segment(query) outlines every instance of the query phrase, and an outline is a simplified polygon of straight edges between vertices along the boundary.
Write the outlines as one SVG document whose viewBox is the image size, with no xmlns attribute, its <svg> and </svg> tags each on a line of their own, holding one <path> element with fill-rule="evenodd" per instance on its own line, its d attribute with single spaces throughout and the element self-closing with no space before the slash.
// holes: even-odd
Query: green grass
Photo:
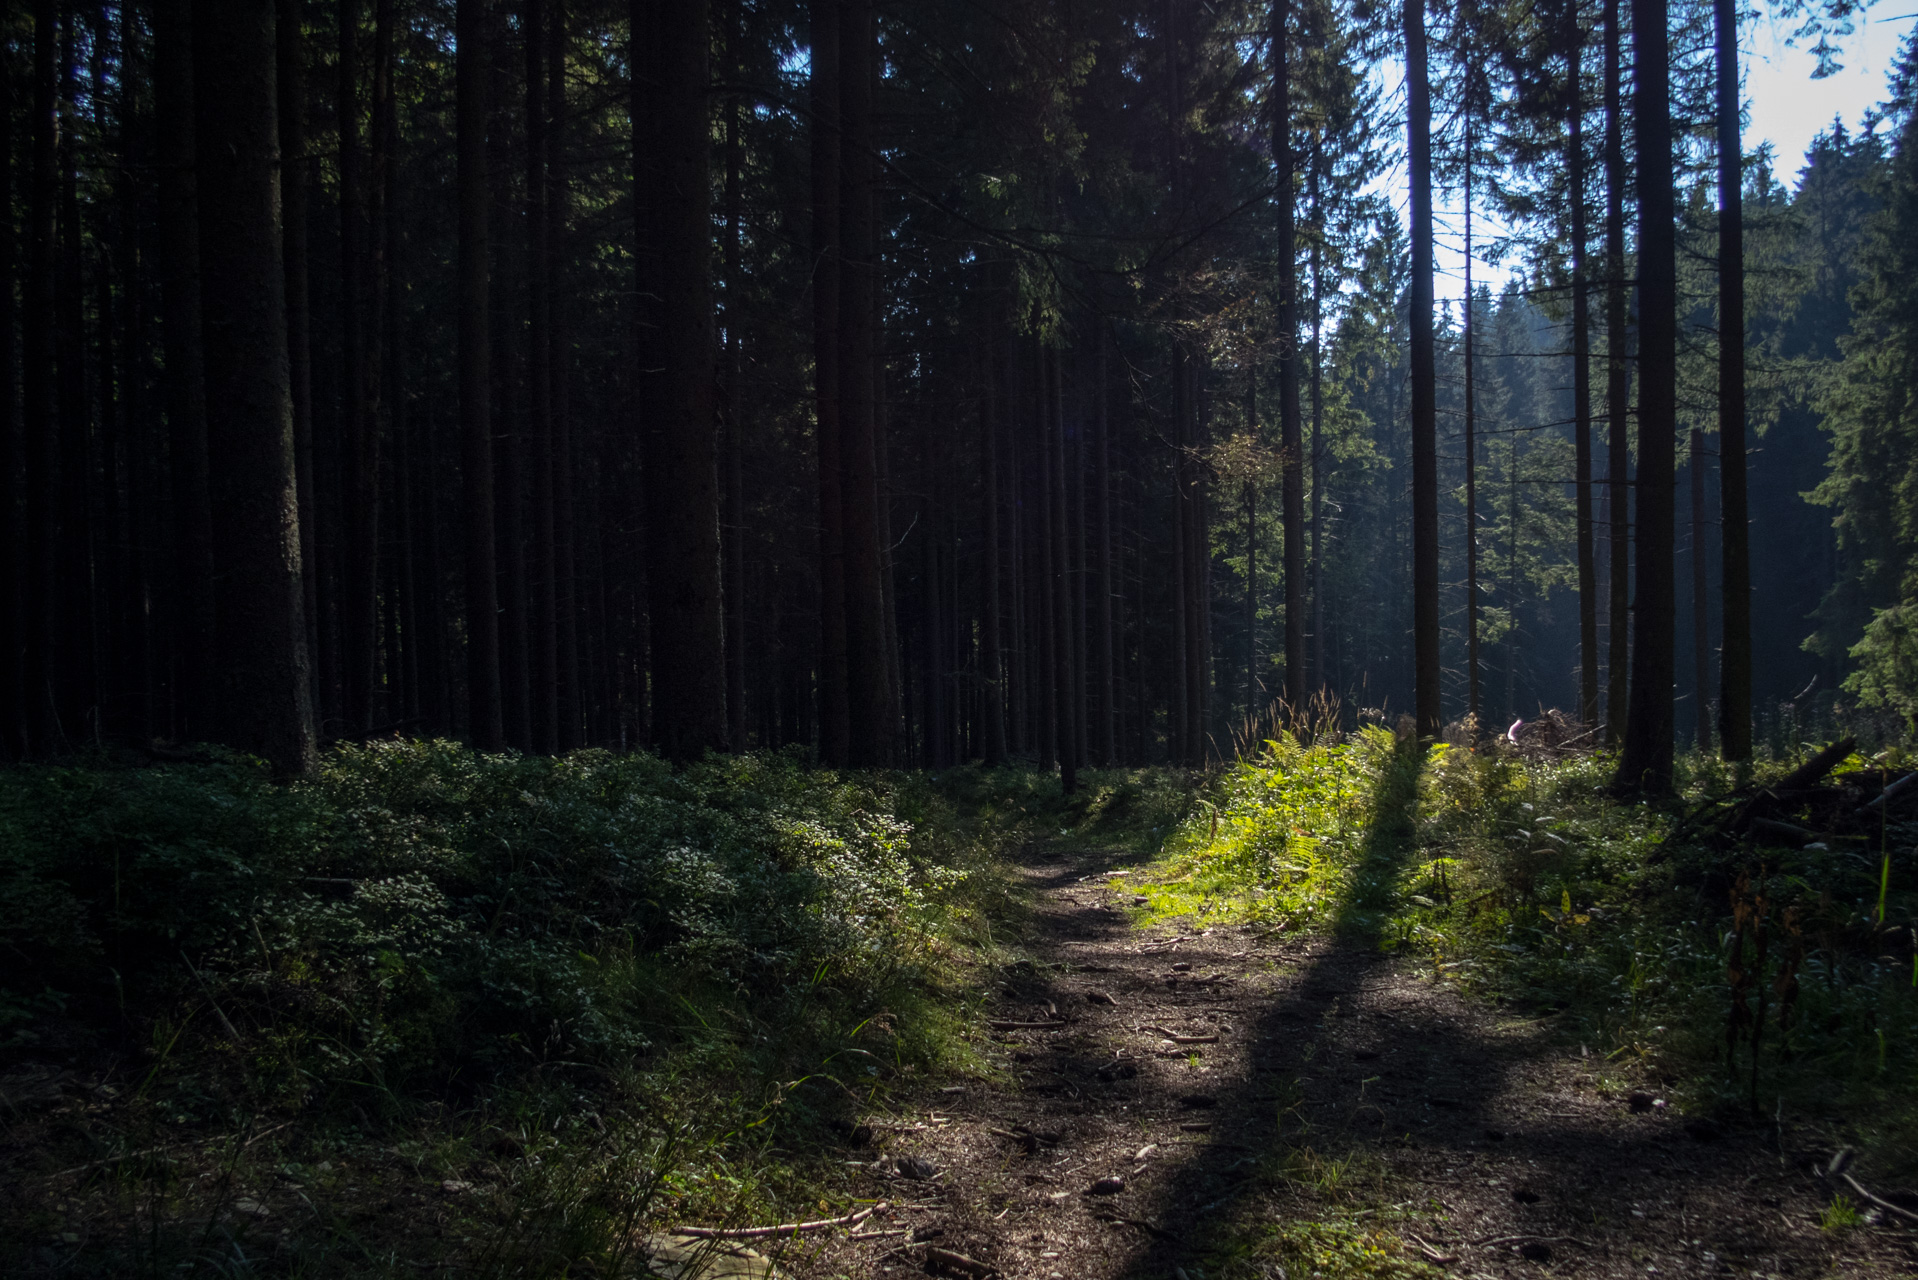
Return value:
<svg viewBox="0 0 1918 1280">
<path fill-rule="evenodd" d="M 652 756 L 586 751 L 556 759 L 475 753 L 446 742 L 336 748 L 314 780 L 286 786 L 238 756 L 159 766 L 105 757 L 0 771 L 0 1074 L 53 1091 L 8 1117 L 11 1155 L 0 1176 L 0 1270 L 9 1275 L 418 1275 L 421 1262 L 452 1263 L 481 1275 L 618 1274 L 644 1232 L 672 1222 L 762 1222 L 842 1210 L 851 1201 L 849 1119 L 933 1078 L 984 1074 L 975 1004 L 1021 910 L 1007 860 L 1034 841 L 1150 859 L 1184 819 L 1192 789 L 1172 771 L 1095 772 L 1068 798 L 1055 778 L 1021 769 L 839 774 L 782 754 L 716 760 L 675 773 Z"/>
<path fill-rule="evenodd" d="M 1375 728 L 1343 741 L 1273 742 L 1261 757 L 1216 775 L 1160 857 L 1127 883 L 1150 903 L 1137 912 L 1141 922 L 1244 922 L 1276 930 L 1325 929 L 1403 956 L 1428 975 L 1534 1015 L 1551 1012 L 1556 1033 L 1597 1053 L 1619 1083 L 1656 1076 L 1689 1108 L 1731 1120 L 1780 1114 L 1824 1127 L 1875 1157 L 1878 1173 L 1902 1181 L 1918 1173 L 1918 932 L 1918 867 L 1911 862 L 1918 826 L 1892 824 L 1884 835 L 1890 863 L 1875 850 L 1750 848 L 1725 854 L 1677 838 L 1682 811 L 1731 787 L 1734 777 L 1720 762 L 1694 756 L 1681 761 L 1679 800 L 1664 808 L 1610 797 L 1611 759 L 1528 760 L 1496 743 L 1475 750 L 1443 744 L 1420 756 Z M 1732 953 L 1739 910 L 1746 914 L 1744 1019 L 1735 1016 Z M 1756 961 L 1755 923 L 1767 925 L 1766 956 Z M 1761 765 L 1759 780 L 1785 772 L 1789 760 Z"/>
</svg>

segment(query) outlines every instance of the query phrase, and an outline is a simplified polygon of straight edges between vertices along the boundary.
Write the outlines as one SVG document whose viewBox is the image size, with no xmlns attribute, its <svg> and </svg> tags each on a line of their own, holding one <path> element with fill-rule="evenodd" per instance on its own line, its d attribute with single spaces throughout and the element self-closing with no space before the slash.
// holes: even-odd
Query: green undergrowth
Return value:
<svg viewBox="0 0 1918 1280">
<path fill-rule="evenodd" d="M 414 1274 L 422 1257 L 498 1275 L 616 1274 L 647 1223 L 758 1221 L 845 1204 L 834 1174 L 855 1114 L 936 1076 L 987 1070 L 975 1050 L 977 974 L 994 957 L 993 931 L 1018 911 L 1000 857 L 1026 839 L 1136 841 L 1144 853 L 1177 823 L 1182 790 L 1170 776 L 1112 774 L 1068 799 L 1053 780 L 1013 770 L 840 775 L 779 754 L 717 760 L 676 772 L 652 756 L 582 751 L 558 759 L 480 755 L 446 742 L 338 747 L 313 780 L 284 786 L 243 758 L 138 766 L 105 759 L 0 771 L 0 1077 L 11 1154 L 0 1156 L 0 1271 L 9 1274 Z"/>
<path fill-rule="evenodd" d="M 1343 739 L 1272 743 L 1261 757 L 1217 774 L 1154 865 L 1131 878 L 1143 921 L 1244 922 L 1275 930 L 1326 929 L 1413 959 L 1428 976 L 1541 1015 L 1562 1039 L 1598 1056 L 1600 1075 L 1620 1091 L 1646 1084 L 1719 1123 L 1782 1118 L 1819 1127 L 1875 1156 L 1878 1174 L 1906 1181 L 1918 1171 L 1918 824 L 1888 823 L 1878 840 L 1794 848 L 1709 848 L 1680 837 L 1682 814 L 1735 782 L 1721 763 L 1698 755 L 1681 760 L 1678 800 L 1665 806 L 1617 801 L 1609 791 L 1614 762 L 1602 754 L 1540 761 L 1493 743 L 1473 750 L 1454 742 L 1420 753 L 1378 728 Z M 1761 764 L 1758 781 L 1784 774 L 1793 760 Z M 1853 756 L 1834 781 L 1871 763 Z"/>
</svg>

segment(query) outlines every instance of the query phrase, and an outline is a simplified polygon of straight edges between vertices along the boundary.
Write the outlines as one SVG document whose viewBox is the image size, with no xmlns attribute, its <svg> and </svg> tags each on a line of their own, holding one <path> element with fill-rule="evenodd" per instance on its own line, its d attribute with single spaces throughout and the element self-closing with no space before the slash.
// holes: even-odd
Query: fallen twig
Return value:
<svg viewBox="0 0 1918 1280">
<path fill-rule="evenodd" d="M 679 1227 L 671 1229 L 671 1235 L 702 1239 L 749 1239 L 768 1238 L 802 1233 L 832 1227 L 854 1225 L 889 1207 L 888 1202 L 882 1202 L 839 1218 L 790 1223 L 763 1227 L 735 1228 Z"/>
<path fill-rule="evenodd" d="M 1591 1243 L 1575 1237 L 1565 1236 L 1550 1237 L 1520 1234 L 1487 1238 L 1470 1242 L 1475 1247 L 1493 1247 L 1501 1245 L 1531 1242 L 1542 1243 L 1571 1243 L 1587 1249 L 1597 1248 Z"/>
<path fill-rule="evenodd" d="M 1141 1030 L 1156 1031 L 1175 1044 L 1217 1044 L 1221 1038 L 1217 1034 L 1205 1035 L 1181 1035 L 1161 1026 L 1148 1024 L 1140 1028 Z"/>
<path fill-rule="evenodd" d="M 895 1237 L 909 1234 L 910 1228 L 899 1228 L 895 1229 L 887 1229 L 864 1232 L 850 1232 L 847 1239 L 859 1241 Z"/>
<path fill-rule="evenodd" d="M 1069 1025 L 1065 1020 L 1049 1021 L 1025 1021 L 989 1020 L 987 1024 L 990 1029 L 997 1031 L 1036 1029 L 1046 1030 L 1061 1029 Z"/>
<path fill-rule="evenodd" d="M 959 1253 L 926 1244 L 925 1253 L 928 1263 L 976 1277 L 983 1278 L 994 1274 L 996 1269 L 989 1265 Z"/>
<path fill-rule="evenodd" d="M 1861 1196 L 1875 1207 L 1918 1225 L 1918 1214 L 1880 1197 L 1871 1192 L 1848 1173 L 1842 1172 L 1838 1175 Z"/>
</svg>

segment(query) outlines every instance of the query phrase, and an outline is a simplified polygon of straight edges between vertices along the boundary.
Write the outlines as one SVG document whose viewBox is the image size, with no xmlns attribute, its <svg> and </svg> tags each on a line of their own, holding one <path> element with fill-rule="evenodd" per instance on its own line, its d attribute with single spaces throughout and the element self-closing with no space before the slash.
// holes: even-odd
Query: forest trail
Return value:
<svg viewBox="0 0 1918 1280">
<path fill-rule="evenodd" d="M 1455 1276 L 1886 1276 L 1918 1274 L 1918 1247 L 1888 1230 L 1822 1231 L 1830 1191 L 1809 1168 L 1818 1151 L 1787 1125 L 1781 1145 L 1772 1127 L 1732 1132 L 1644 1095 L 1657 1087 L 1552 1034 L 1551 1019 L 1509 1014 L 1435 985 L 1359 941 L 1218 927 L 1194 935 L 1135 929 L 1101 856 L 1035 848 L 1022 869 L 1034 905 L 1020 963 L 999 972 L 989 1015 L 998 1023 L 1060 1023 L 995 1031 L 990 1052 L 1004 1080 L 927 1091 L 867 1120 L 857 1194 L 892 1201 L 894 1236 L 820 1241 L 817 1254 L 783 1259 L 782 1270 L 805 1277 L 944 1274 L 1051 1280 L 1217 1275 L 1222 1246 L 1255 1243 L 1275 1223 L 1344 1223 L 1321 1240 L 1383 1237 L 1388 1251 Z M 1304 1280 L 1296 1254 L 1268 1248 L 1266 1274 Z M 1403 1273 L 1323 1267 L 1325 1276 Z"/>
</svg>

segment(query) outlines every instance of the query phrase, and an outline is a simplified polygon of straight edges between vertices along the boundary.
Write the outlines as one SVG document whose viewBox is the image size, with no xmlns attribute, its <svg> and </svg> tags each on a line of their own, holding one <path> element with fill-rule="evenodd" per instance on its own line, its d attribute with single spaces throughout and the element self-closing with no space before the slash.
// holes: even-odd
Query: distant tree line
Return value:
<svg viewBox="0 0 1918 1280">
<path fill-rule="evenodd" d="M 651 746 L 670 756 L 795 745 L 845 767 L 1023 760 L 1059 769 L 1164 760 L 1200 767 L 1303 718 L 1314 699 L 1414 720 L 1428 739 L 1467 715 L 1482 733 L 1556 704 L 1618 748 L 1624 790 L 1666 790 L 1681 736 L 1748 760 L 1766 708 L 1814 683 L 1912 714 L 1915 536 L 1895 496 L 1917 453 L 1908 427 L 1908 71 L 1860 131 L 1823 134 L 1791 190 L 1741 140 L 1736 6 L 1583 0 L 1375 9 L 1368 0 L 945 5 L 861 0 L 32 0 L 7 15 L 0 142 L 0 752 L 29 760 L 89 747 L 227 743 L 301 774 L 324 741 L 426 733 L 530 752 Z M 1465 254 L 1464 300 L 1437 302 L 1440 239 Z M 1384 62 L 1405 69 L 1403 96 L 1381 93 Z"/>
</svg>

